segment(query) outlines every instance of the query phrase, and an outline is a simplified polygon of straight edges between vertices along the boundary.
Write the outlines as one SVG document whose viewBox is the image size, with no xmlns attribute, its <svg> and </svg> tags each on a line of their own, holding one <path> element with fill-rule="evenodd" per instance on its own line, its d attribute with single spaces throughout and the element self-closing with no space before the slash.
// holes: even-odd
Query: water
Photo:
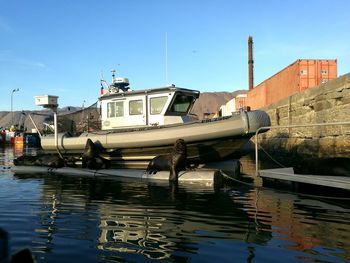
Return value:
<svg viewBox="0 0 350 263">
<path fill-rule="evenodd" d="M 239 183 L 227 185 L 219 189 L 197 185 L 180 184 L 178 188 L 171 187 L 167 182 L 161 183 L 133 180 L 80 178 L 65 176 L 55 176 L 15 175 L 4 168 L 0 174 L 0 227 L 10 233 L 11 254 L 23 248 L 30 248 L 37 262 L 150 262 L 159 261 L 182 262 L 350 262 L 350 203 L 343 200 L 323 200 L 309 196 L 266 188 L 256 188 Z M 0 165 L 12 165 L 13 156 L 21 154 L 22 150 L 7 148 L 2 150 L 0 158 Z"/>
</svg>

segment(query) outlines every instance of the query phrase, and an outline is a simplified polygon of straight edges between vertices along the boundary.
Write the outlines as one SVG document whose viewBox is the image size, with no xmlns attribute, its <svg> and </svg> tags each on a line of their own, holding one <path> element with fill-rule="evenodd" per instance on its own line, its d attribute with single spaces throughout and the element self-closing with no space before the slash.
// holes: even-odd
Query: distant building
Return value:
<svg viewBox="0 0 350 263">
<path fill-rule="evenodd" d="M 248 91 L 246 105 L 251 107 L 251 109 L 257 109 L 271 104 L 282 99 L 290 96 L 295 93 L 302 92 L 305 90 L 319 85 L 325 83 L 330 80 L 337 78 L 337 60 L 305 60 L 299 59 L 274 75 Z"/>
<path fill-rule="evenodd" d="M 246 106 L 247 91 L 243 91 L 242 92 L 229 101 L 224 105 L 221 106 L 219 111 L 219 115 L 222 116 L 227 116 L 232 115 L 233 112 L 237 112 L 238 111 L 242 108 L 245 108 Z"/>
</svg>

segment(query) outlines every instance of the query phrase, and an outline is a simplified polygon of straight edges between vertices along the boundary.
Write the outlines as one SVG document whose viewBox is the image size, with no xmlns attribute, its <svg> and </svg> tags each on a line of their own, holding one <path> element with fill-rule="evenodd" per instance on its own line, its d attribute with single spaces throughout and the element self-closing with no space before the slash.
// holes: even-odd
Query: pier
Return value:
<svg viewBox="0 0 350 263">
<path fill-rule="evenodd" d="M 261 127 L 256 133 L 254 138 L 255 146 L 255 175 L 265 181 L 276 181 L 293 184 L 297 183 L 341 189 L 350 190 L 350 177 L 346 176 L 307 174 L 298 174 L 294 173 L 293 166 L 303 160 L 311 158 L 317 159 L 330 158 L 349 158 L 350 154 L 350 120 L 348 114 L 350 107 L 350 74 L 348 74 L 327 83 L 298 94 L 295 94 L 285 99 L 264 108 L 270 117 L 272 126 L 266 127 Z M 259 147 L 265 151 L 274 159 L 284 164 L 277 168 L 272 169 L 261 164 L 259 156 Z M 259 136 L 259 131 L 269 129 L 265 134 Z"/>
<path fill-rule="evenodd" d="M 293 168 L 289 167 L 287 168 L 267 169 L 259 171 L 259 176 L 263 178 L 263 180 L 270 180 L 287 182 L 294 183 L 300 183 L 320 186 L 336 188 L 347 190 L 350 190 L 350 177 L 342 176 L 332 176 L 318 175 L 314 175 L 294 174 Z"/>
</svg>

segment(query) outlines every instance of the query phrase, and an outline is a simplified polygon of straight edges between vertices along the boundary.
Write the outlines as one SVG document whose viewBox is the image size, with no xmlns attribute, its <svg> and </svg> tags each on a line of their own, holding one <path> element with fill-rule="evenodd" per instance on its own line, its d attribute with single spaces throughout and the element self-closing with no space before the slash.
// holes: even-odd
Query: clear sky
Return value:
<svg viewBox="0 0 350 263">
<path fill-rule="evenodd" d="M 180 87 L 212 92 L 217 91 L 231 91 L 248 88 L 247 41 L 249 35 L 253 35 L 254 47 L 255 86 L 256 85 L 298 59 L 338 59 L 338 76 L 350 72 L 350 0 L 296 0 L 292 1 L 268 0 L 77 0 L 0 0 L 0 110 L 10 110 L 12 89 L 19 89 L 13 96 L 13 110 L 41 109 L 34 105 L 34 96 L 47 94 L 59 96 L 59 107 L 88 105 L 96 102 L 99 95 L 101 71 L 108 82 L 111 78 L 110 69 L 116 69 L 118 76 L 128 77 L 133 89 L 157 87 L 172 83 Z"/>
</svg>

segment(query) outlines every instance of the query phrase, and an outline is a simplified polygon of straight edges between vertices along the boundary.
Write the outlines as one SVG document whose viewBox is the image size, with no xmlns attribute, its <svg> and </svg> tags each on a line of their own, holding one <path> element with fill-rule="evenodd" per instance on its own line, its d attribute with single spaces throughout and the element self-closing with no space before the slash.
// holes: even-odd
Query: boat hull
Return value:
<svg viewBox="0 0 350 263">
<path fill-rule="evenodd" d="M 186 141 L 187 147 L 188 161 L 191 163 L 204 163 L 222 160 L 231 157 L 240 150 L 243 146 L 255 133 L 258 128 L 270 125 L 270 120 L 267 114 L 262 111 L 253 111 L 249 112 L 244 112 L 220 119 L 199 121 L 185 124 L 154 127 L 148 127 L 99 132 L 97 133 L 85 133 L 77 137 L 71 137 L 66 134 L 59 134 L 56 146 L 54 136 L 44 136 L 41 140 L 42 148 L 47 152 L 56 152 L 58 148 L 62 155 L 79 157 L 83 152 L 88 138 L 90 139 L 102 149 L 101 155 L 107 159 L 111 160 L 113 165 L 117 167 L 129 168 L 133 167 L 142 168 L 146 166 L 151 159 L 158 155 L 171 152 L 174 142 L 180 138 Z"/>
</svg>

